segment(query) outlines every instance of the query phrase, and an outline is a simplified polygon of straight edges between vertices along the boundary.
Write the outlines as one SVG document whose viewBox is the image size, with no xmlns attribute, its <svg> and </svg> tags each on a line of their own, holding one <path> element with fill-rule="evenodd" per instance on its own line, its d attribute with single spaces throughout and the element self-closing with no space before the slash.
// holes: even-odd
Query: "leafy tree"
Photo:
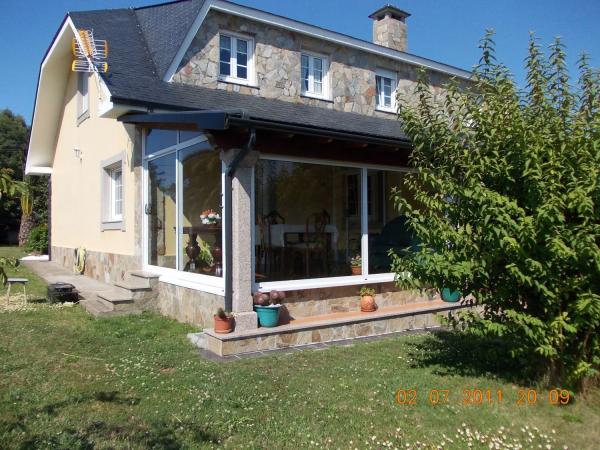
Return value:
<svg viewBox="0 0 600 450">
<path fill-rule="evenodd" d="M 483 55 L 470 86 L 461 88 L 453 81 L 442 99 L 433 97 L 423 74 L 416 88 L 417 101 L 412 103 L 400 97 L 399 116 L 415 147 L 410 161 L 417 171 L 406 179 L 406 188 L 420 202 L 420 207 L 413 206 L 396 191 L 395 200 L 421 244 L 416 252 L 393 256 L 393 268 L 402 287 L 439 290 L 446 287 L 473 297 L 481 312 L 462 314 L 458 323 L 472 334 L 500 336 L 509 342 L 514 356 L 524 356 L 532 367 L 549 375 L 548 381 L 581 388 L 599 372 L 600 360 L 600 75 L 591 68 L 585 55 L 579 60 L 579 79 L 573 89 L 565 63 L 565 50 L 559 39 L 554 40 L 547 57 L 532 35 L 527 60 L 527 88 L 520 92 L 506 67 L 496 62 L 492 32 L 488 32 L 480 45 Z"/>
<path fill-rule="evenodd" d="M 12 178 L 16 180 L 23 180 L 28 184 L 30 196 L 25 198 L 32 200 L 30 204 L 20 202 L 18 197 L 7 197 L 0 205 L 0 241 L 10 231 L 19 231 L 19 245 L 24 245 L 28 238 L 30 230 L 37 224 L 47 223 L 48 215 L 47 211 L 48 197 L 48 178 L 39 176 L 24 176 L 23 171 L 25 153 L 29 137 L 29 130 L 21 116 L 14 115 L 9 109 L 0 111 L 0 167 L 12 170 Z"/>
<path fill-rule="evenodd" d="M 27 144 L 28 130 L 23 117 L 14 115 L 9 109 L 0 111 L 0 167 L 12 170 L 12 179 L 21 180 L 23 177 L 23 157 Z M 21 217 L 21 213 L 19 199 L 15 197 L 6 197 L 0 205 L 0 236 L 6 236 L 7 232 L 18 230 Z"/>
<path fill-rule="evenodd" d="M 12 176 L 13 172 L 11 169 L 4 168 L 0 168 L 0 205 L 2 205 L 6 199 L 18 196 L 25 202 L 27 202 L 30 194 L 27 184 L 23 182 L 13 180 Z M 0 285 L 6 284 L 7 278 L 4 268 L 6 266 L 17 266 L 19 261 L 10 258 L 0 257 Z"/>
</svg>

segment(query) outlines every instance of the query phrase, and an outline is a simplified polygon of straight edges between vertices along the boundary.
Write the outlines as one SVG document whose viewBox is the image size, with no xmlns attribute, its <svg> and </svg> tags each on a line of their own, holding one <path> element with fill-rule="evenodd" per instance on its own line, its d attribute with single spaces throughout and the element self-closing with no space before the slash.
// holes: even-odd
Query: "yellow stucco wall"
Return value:
<svg viewBox="0 0 600 450">
<path fill-rule="evenodd" d="M 65 93 L 64 107 L 54 156 L 52 178 L 51 225 L 52 246 L 73 248 L 84 246 L 87 250 L 128 255 L 134 255 L 135 249 L 134 217 L 135 197 L 135 185 L 133 159 L 135 128 L 130 125 L 125 125 L 114 119 L 98 117 L 98 87 L 94 74 L 89 79 L 89 110 L 90 116 L 78 125 L 77 120 L 77 73 L 71 73 Z M 124 230 L 102 230 L 101 222 L 102 214 L 102 173 L 101 162 L 120 154 L 124 153 L 123 176 L 123 184 Z M 81 157 L 77 158 L 74 149 L 81 149 Z"/>
</svg>

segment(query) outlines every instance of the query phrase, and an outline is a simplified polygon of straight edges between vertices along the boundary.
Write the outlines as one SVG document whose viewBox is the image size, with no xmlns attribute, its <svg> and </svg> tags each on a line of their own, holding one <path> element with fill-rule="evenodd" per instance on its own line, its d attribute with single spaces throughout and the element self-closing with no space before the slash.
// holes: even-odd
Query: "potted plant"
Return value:
<svg viewBox="0 0 600 450">
<path fill-rule="evenodd" d="M 198 244 L 199 248 L 198 258 L 202 264 L 202 270 L 207 273 L 211 271 L 214 264 L 214 258 L 211 250 L 211 246 L 206 241 L 201 238 L 198 238 L 199 242 Z"/>
<path fill-rule="evenodd" d="M 377 306 L 375 302 L 375 290 L 371 288 L 365 287 L 360 288 L 360 307 L 362 312 L 372 312 L 376 310 Z"/>
<path fill-rule="evenodd" d="M 233 313 L 225 312 L 223 308 L 219 308 L 214 316 L 214 329 L 215 333 L 219 333 L 223 334 L 232 332 L 234 323 L 234 318 Z"/>
<path fill-rule="evenodd" d="M 453 290 L 449 288 L 443 288 L 440 294 L 443 301 L 451 303 L 455 303 L 459 301 L 461 297 L 461 292 L 457 290 Z"/>
<path fill-rule="evenodd" d="M 263 327 L 276 327 L 279 322 L 281 307 L 281 300 L 285 299 L 285 294 L 282 292 L 276 290 L 268 292 L 257 292 L 253 294 L 254 309 L 258 317 L 259 325 Z"/>
<path fill-rule="evenodd" d="M 352 275 L 361 275 L 362 273 L 362 259 L 360 254 L 358 254 L 351 258 L 350 263 L 351 267 Z"/>
</svg>

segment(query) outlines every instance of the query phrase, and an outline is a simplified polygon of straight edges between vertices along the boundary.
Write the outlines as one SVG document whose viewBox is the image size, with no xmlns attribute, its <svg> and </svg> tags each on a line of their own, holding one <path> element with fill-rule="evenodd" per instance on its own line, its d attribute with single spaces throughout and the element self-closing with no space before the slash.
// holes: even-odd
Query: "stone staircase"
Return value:
<svg viewBox="0 0 600 450">
<path fill-rule="evenodd" d="M 123 281 L 116 282 L 112 288 L 107 290 L 103 290 L 90 297 L 80 301 L 81 306 L 88 312 L 95 317 L 109 317 L 119 315 L 138 314 L 145 310 L 152 309 L 152 304 L 156 298 L 157 294 L 156 289 L 158 282 L 159 275 L 143 271 L 129 271 Z"/>
</svg>

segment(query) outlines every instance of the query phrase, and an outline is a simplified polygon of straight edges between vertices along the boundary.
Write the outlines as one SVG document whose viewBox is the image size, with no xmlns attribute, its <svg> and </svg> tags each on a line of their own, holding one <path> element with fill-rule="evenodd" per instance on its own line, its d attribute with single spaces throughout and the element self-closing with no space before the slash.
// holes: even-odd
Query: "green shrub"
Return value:
<svg viewBox="0 0 600 450">
<path fill-rule="evenodd" d="M 35 252 L 43 254 L 46 254 L 48 250 L 48 229 L 46 224 L 41 224 L 34 227 L 31 231 L 26 244 L 26 250 L 30 252 Z"/>
<path fill-rule="evenodd" d="M 532 36 L 529 46 L 527 88 L 519 91 L 508 69 L 495 61 L 494 46 L 490 33 L 482 42 L 483 58 L 473 75 L 473 86 L 466 88 L 451 82 L 446 96 L 434 97 L 423 75 L 416 88 L 417 104 L 409 104 L 400 98 L 400 119 L 414 146 L 410 161 L 417 171 L 406 179 L 405 187 L 417 201 L 419 208 L 396 192 L 395 201 L 422 244 L 413 254 L 393 257 L 393 267 L 402 288 L 448 288 L 472 295 L 482 309 L 482 314 L 464 314 L 461 320 L 468 332 L 501 337 L 512 346 L 512 355 L 528 360 L 531 368 L 543 372 L 550 383 L 580 388 L 600 371 L 600 85 L 598 72 L 590 68 L 585 57 L 580 58 L 578 85 L 573 89 L 566 68 L 564 47 L 557 38 L 547 58 Z"/>
</svg>

